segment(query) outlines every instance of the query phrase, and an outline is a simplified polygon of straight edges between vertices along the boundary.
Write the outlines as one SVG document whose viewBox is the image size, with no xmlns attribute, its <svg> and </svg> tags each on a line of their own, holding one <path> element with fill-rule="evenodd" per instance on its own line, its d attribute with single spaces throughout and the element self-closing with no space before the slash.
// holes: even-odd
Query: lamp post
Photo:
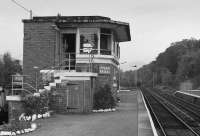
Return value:
<svg viewBox="0 0 200 136">
<path fill-rule="evenodd" d="M 121 85 L 120 87 L 121 77 L 121 72 L 120 65 L 127 63 L 127 61 L 123 61 L 125 62 L 121 62 L 119 66 L 119 91 L 120 89 Z"/>
<path fill-rule="evenodd" d="M 39 71 L 37 71 L 39 67 L 35 66 L 33 67 L 35 70 L 35 84 L 36 92 L 38 92 L 38 75 L 37 72 Z"/>
<path fill-rule="evenodd" d="M 135 68 L 135 79 L 137 94 L 136 92 L 137 97 L 136 95 L 137 103 L 137 135 L 139 135 L 139 112 L 138 114 L 139 110 L 139 97 L 138 99 L 139 95 L 139 90 L 137 88 L 137 68 L 136 70 L 137 66 L 138 65 L 133 65 L 135 66 L 131 66 Z"/>
<path fill-rule="evenodd" d="M 137 70 L 136 70 L 135 71 L 135 84 L 137 90 Z M 137 65 L 133 65 L 135 66 L 131 66 L 134 67 L 136 69 L 137 68 Z"/>
</svg>

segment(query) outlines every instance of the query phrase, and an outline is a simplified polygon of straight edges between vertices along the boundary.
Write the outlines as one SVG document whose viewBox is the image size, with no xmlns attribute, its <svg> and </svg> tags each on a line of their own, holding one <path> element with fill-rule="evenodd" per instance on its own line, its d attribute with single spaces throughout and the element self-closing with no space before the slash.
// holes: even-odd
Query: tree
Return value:
<svg viewBox="0 0 200 136">
<path fill-rule="evenodd" d="M 5 53 L 0 61 L 0 76 L 1 86 L 8 88 L 11 84 L 11 75 L 15 75 L 13 74 L 19 73 L 21 74 L 22 72 L 22 68 L 20 64 L 20 61 L 15 59 L 12 59 L 11 55 L 9 53 Z"/>
<path fill-rule="evenodd" d="M 154 61 L 149 64 L 144 66 L 138 70 L 141 73 L 140 76 L 142 80 L 143 84 L 150 85 L 152 84 L 152 74 L 153 76 L 156 72 L 156 83 L 158 84 L 169 85 L 173 87 L 179 87 L 180 84 L 185 81 L 190 80 L 195 84 L 195 88 L 196 87 L 200 86 L 200 80 L 199 82 L 200 76 L 200 40 L 197 40 L 193 38 L 191 39 L 184 39 L 184 40 L 172 43 L 170 47 L 165 50 L 164 52 L 159 54 L 155 61 Z"/>
</svg>

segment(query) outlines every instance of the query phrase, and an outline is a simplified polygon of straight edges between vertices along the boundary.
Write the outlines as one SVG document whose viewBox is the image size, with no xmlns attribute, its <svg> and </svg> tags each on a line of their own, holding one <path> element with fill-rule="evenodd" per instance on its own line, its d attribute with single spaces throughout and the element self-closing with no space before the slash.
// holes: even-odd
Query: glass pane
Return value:
<svg viewBox="0 0 200 136">
<path fill-rule="evenodd" d="M 111 30 L 109 29 L 101 28 L 101 33 L 107 34 L 111 34 Z"/>
<path fill-rule="evenodd" d="M 92 53 L 95 53 L 96 55 L 98 47 L 98 42 L 97 29 L 91 28 L 81 28 L 80 31 L 80 52 L 83 53 L 87 53 L 92 47 Z"/>
<path fill-rule="evenodd" d="M 107 35 L 101 34 L 100 43 L 100 53 L 103 55 L 111 55 L 111 35 Z"/>
</svg>

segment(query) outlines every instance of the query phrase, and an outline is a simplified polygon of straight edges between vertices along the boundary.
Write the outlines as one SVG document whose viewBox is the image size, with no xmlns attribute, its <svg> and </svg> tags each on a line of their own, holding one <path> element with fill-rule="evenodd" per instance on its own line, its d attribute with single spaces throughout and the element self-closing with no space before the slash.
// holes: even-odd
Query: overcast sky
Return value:
<svg viewBox="0 0 200 136">
<path fill-rule="evenodd" d="M 199 39 L 200 35 L 200 0 L 16 0 L 30 10 L 31 8 L 37 16 L 53 16 L 59 13 L 64 16 L 81 15 L 98 15 L 111 17 L 111 19 L 130 23 L 132 42 L 125 42 L 120 44 L 121 48 L 121 62 L 126 61 L 129 63 L 123 66 L 127 68 L 135 64 L 139 66 L 146 64 L 154 60 L 159 53 L 164 51 L 173 42 L 192 37 Z M 23 26 L 22 19 L 29 18 L 29 14 L 21 8 L 17 6 L 10 0 L 0 0 L 0 55 L 7 51 L 11 53 L 14 58 L 22 59 L 23 51 Z"/>
</svg>

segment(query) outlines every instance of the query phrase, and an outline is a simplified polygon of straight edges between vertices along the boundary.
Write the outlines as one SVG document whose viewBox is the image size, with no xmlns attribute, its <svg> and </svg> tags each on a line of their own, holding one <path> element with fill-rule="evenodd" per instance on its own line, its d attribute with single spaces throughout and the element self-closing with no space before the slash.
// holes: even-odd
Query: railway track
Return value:
<svg viewBox="0 0 200 136">
<path fill-rule="evenodd" d="M 164 93 L 156 92 L 161 96 L 175 105 L 177 106 L 175 107 L 178 107 L 182 109 L 185 113 L 190 114 L 190 116 L 194 118 L 194 120 L 195 120 L 199 122 L 200 122 L 200 107 L 194 104 L 188 102 L 182 99 L 180 99 L 180 98 L 173 95 L 170 95 L 166 93 Z"/>
<path fill-rule="evenodd" d="M 149 91 L 146 89 L 142 89 L 142 91 L 144 95 L 144 97 L 153 119 L 159 136 L 199 136 L 200 134 L 199 121 L 195 119 L 193 114 L 192 117 L 189 112 L 184 111 L 183 108 L 177 107 L 177 104 L 173 104 L 165 98 L 159 95 L 160 94 L 153 93 Z"/>
</svg>

